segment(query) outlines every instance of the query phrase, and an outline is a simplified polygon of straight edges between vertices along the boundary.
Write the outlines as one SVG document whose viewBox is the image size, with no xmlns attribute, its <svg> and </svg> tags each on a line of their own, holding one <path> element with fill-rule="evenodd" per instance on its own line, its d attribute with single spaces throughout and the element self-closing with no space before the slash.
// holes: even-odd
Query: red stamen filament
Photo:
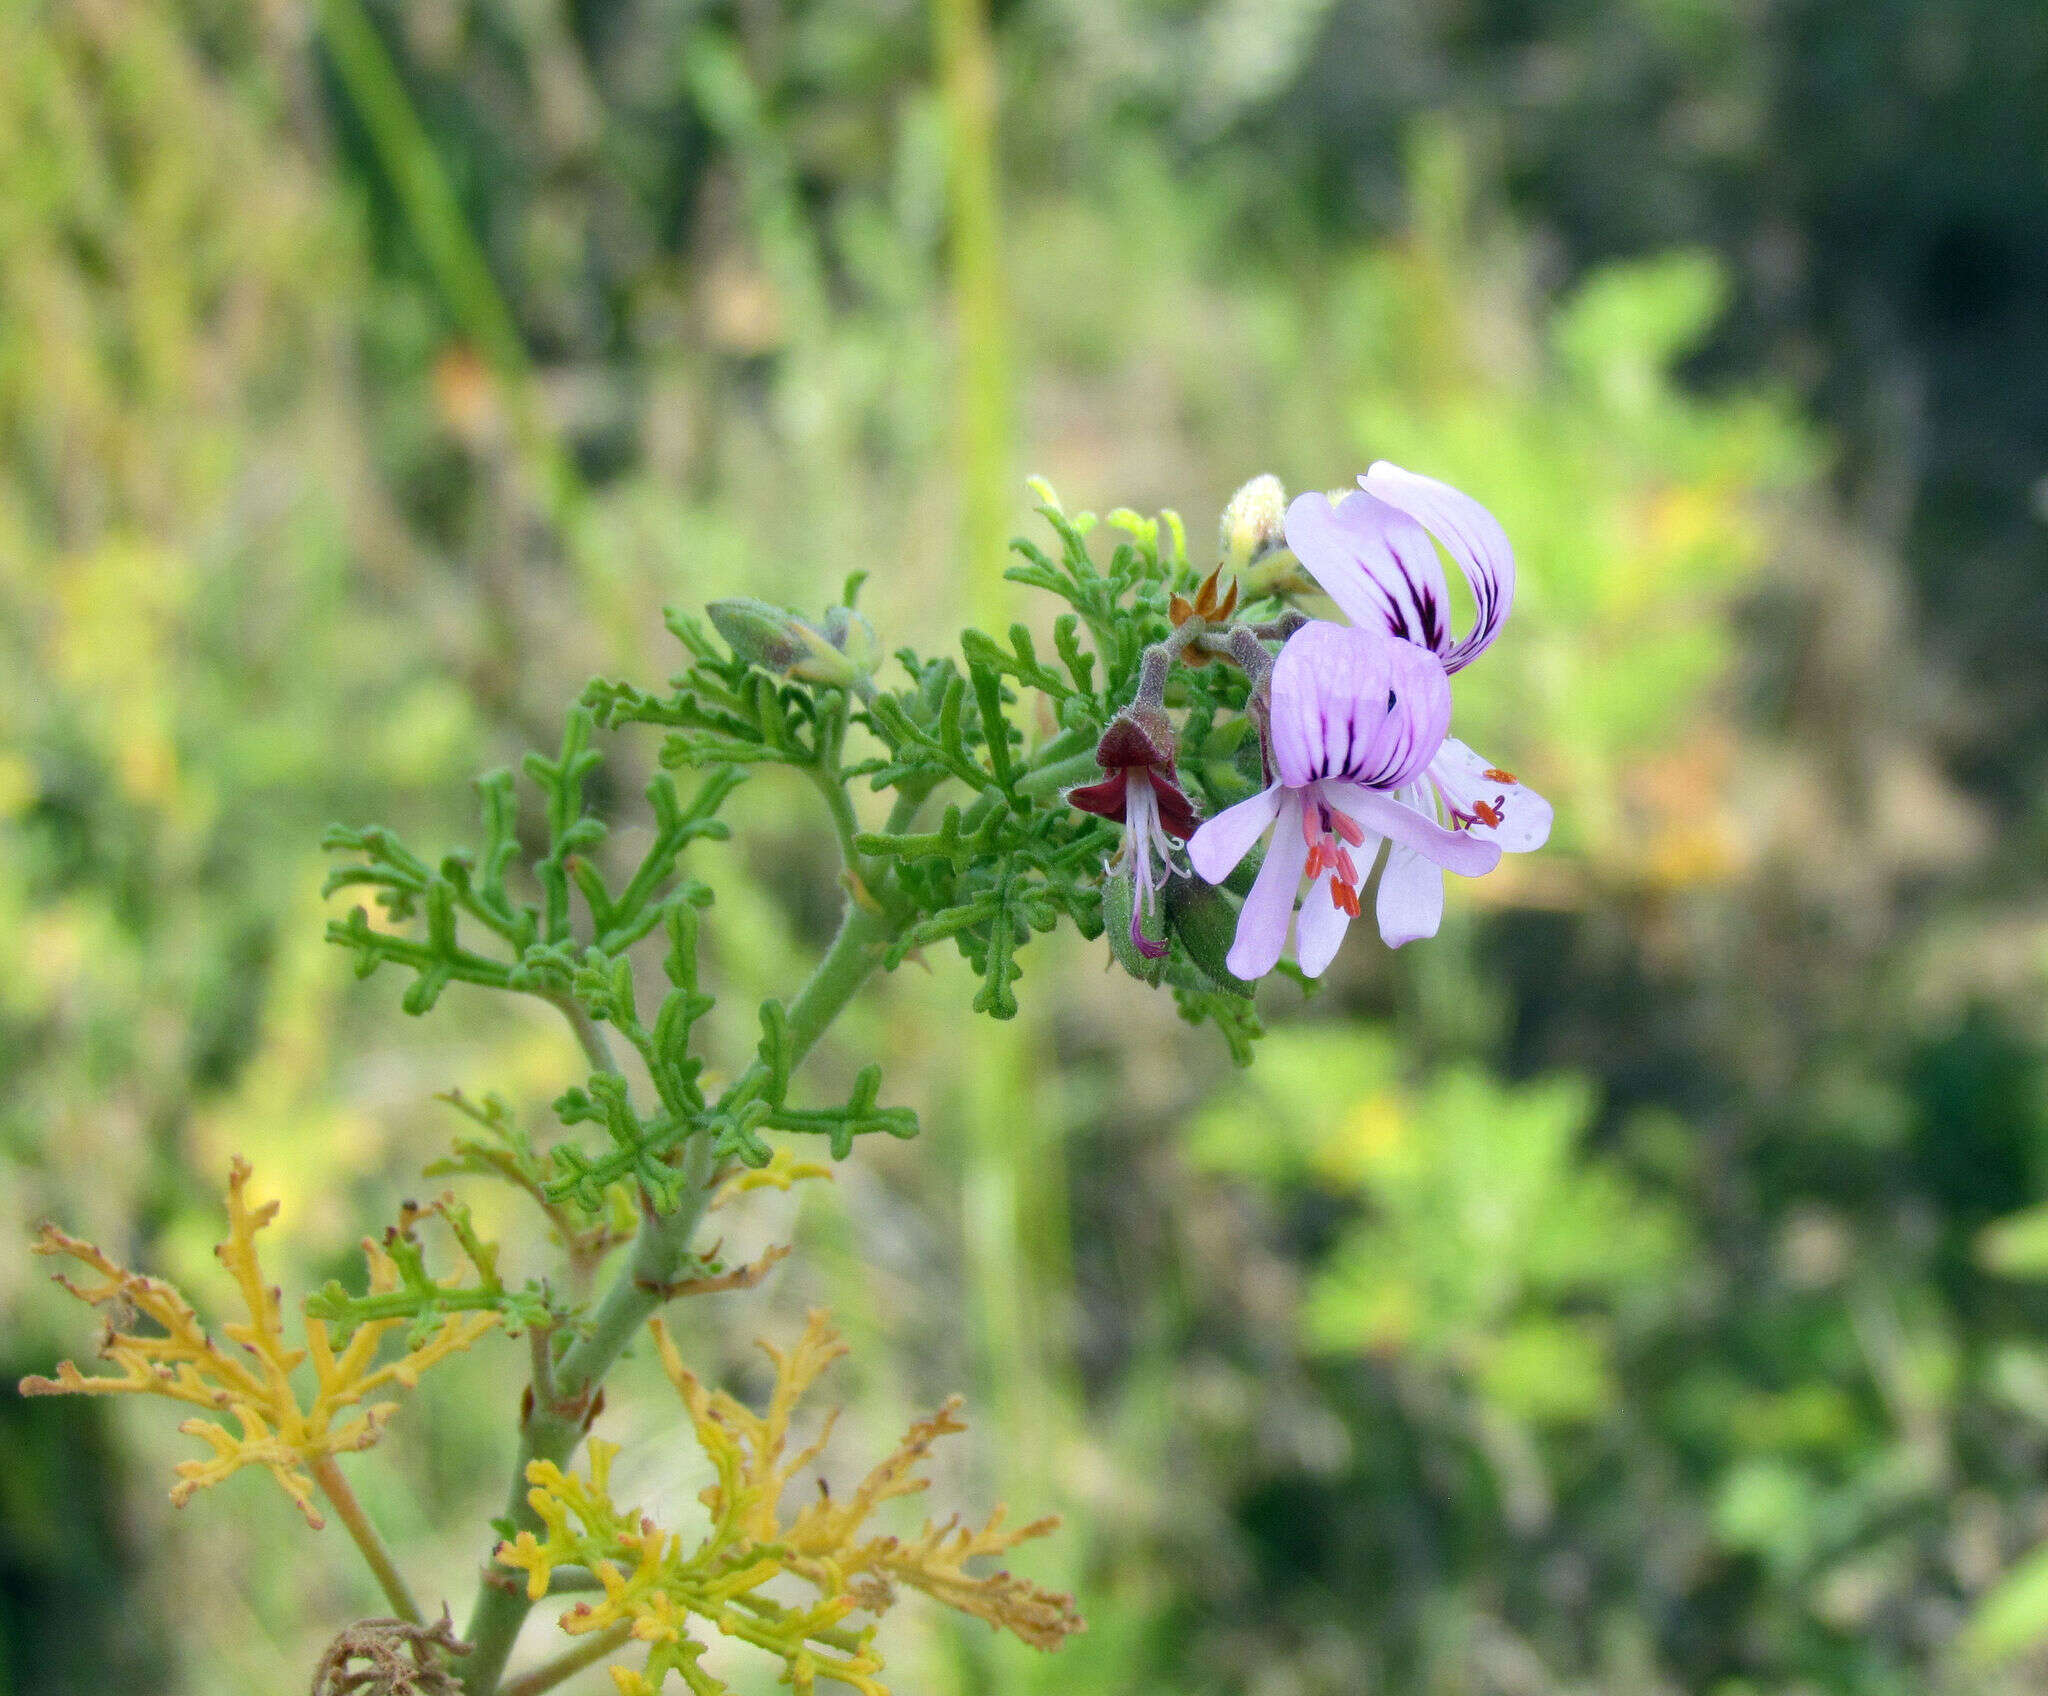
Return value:
<svg viewBox="0 0 2048 1696">
<path fill-rule="evenodd" d="M 1339 845 L 1337 838 L 1352 846 L 1363 845 L 1367 832 L 1354 820 L 1324 803 L 1316 809 L 1322 828 L 1309 844 L 1305 870 L 1309 878 L 1316 879 L 1327 870 L 1331 875 L 1330 890 L 1333 905 L 1353 918 L 1359 915 L 1357 885 L 1360 880 L 1354 863 L 1345 848 Z"/>
</svg>

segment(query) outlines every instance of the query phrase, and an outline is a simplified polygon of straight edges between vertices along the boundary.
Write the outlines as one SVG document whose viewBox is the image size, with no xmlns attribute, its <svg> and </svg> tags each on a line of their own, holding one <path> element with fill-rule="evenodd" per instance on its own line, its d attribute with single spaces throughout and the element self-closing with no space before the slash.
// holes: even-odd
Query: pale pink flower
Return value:
<svg viewBox="0 0 2048 1696">
<path fill-rule="evenodd" d="M 1334 502 L 1322 494 L 1303 494 L 1288 507 L 1286 540 L 1302 566 L 1357 626 L 1383 629 L 1436 655 L 1447 674 L 1460 670 L 1492 643 L 1506 620 L 1516 590 L 1513 550 L 1501 525 L 1482 504 L 1450 485 L 1380 461 L 1359 479 L 1359 489 Z M 1421 781 L 1402 791 L 1403 802 L 1513 853 L 1534 850 L 1547 839 L 1552 821 L 1551 804 L 1461 742 L 1448 739 Z M 1442 911 L 1442 879 L 1431 863 L 1396 844 L 1382 876 L 1380 907 L 1383 934 L 1391 946 L 1435 933 Z M 1472 590 L 1477 613 L 1471 630 L 1454 640 L 1450 631 L 1448 590 L 1436 544 L 1456 562 Z"/>
<path fill-rule="evenodd" d="M 1265 861 L 1243 906 L 1227 966 L 1239 978 L 1254 979 L 1271 970 L 1283 951 L 1303 875 L 1313 880 L 1296 922 L 1297 963 L 1311 977 L 1325 970 L 1359 908 L 1359 892 L 1384 837 L 1394 844 L 1376 908 L 1382 934 L 1392 946 L 1435 931 L 1443 900 L 1438 868 L 1478 877 L 1497 865 L 1503 845 L 1473 828 L 1444 828 L 1424 798 L 1433 763 L 1463 771 L 1456 755 L 1444 763 L 1450 709 L 1449 681 L 1437 653 L 1371 625 L 1344 627 L 1317 621 L 1294 633 L 1274 663 L 1270 685 L 1269 738 L 1277 782 L 1203 824 L 1189 841 L 1190 862 L 1206 881 L 1220 883 L 1272 825 Z M 1494 801 L 1458 780 L 1457 793 L 1494 810 Z"/>
</svg>

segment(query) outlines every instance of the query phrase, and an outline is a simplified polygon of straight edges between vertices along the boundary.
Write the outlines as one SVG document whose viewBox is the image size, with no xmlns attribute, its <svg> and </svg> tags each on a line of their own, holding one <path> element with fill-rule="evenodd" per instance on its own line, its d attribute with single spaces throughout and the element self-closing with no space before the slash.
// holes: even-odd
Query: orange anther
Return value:
<svg viewBox="0 0 2048 1696">
<path fill-rule="evenodd" d="M 1512 773 L 1498 768 L 1486 768 L 1481 775 L 1489 782 L 1512 784 L 1518 781 Z"/>
<path fill-rule="evenodd" d="M 1482 799 L 1473 801 L 1473 810 L 1479 821 L 1488 826 L 1497 828 L 1502 820 L 1502 815 L 1498 809 L 1486 801 Z"/>
<path fill-rule="evenodd" d="M 1365 832 L 1357 822 L 1346 815 L 1333 809 L 1328 814 L 1331 828 L 1348 843 L 1354 846 L 1361 845 L 1365 838 Z"/>
</svg>

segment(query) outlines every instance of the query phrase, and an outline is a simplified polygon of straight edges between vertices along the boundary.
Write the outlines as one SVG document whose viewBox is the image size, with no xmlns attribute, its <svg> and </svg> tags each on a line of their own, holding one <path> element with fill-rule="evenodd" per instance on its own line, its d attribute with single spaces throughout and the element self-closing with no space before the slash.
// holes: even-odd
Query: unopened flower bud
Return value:
<svg viewBox="0 0 2048 1696">
<path fill-rule="evenodd" d="M 784 676 L 807 652 L 807 636 L 813 635 L 795 614 L 750 597 L 734 597 L 707 603 L 706 615 L 737 657 Z"/>
<path fill-rule="evenodd" d="M 1238 919 L 1238 908 L 1218 889 L 1199 878 L 1171 877 L 1164 888 L 1164 909 L 1173 933 L 1179 938 L 1189 957 L 1218 987 L 1236 995 L 1251 997 L 1254 985 L 1230 973 L 1226 959 L 1233 942 Z"/>
<path fill-rule="evenodd" d="M 1263 473 L 1242 485 L 1225 506 L 1219 526 L 1219 553 L 1221 565 L 1228 570 L 1242 570 L 1284 544 L 1286 493 L 1278 477 Z"/>
<path fill-rule="evenodd" d="M 840 616 L 841 638 L 849 649 L 858 646 L 858 657 L 842 649 L 826 630 L 821 630 L 791 612 L 750 597 L 735 597 L 709 603 L 706 610 L 711 622 L 736 655 L 775 674 L 846 689 L 872 673 L 876 643 L 865 619 L 845 608 L 831 609 Z"/>
</svg>

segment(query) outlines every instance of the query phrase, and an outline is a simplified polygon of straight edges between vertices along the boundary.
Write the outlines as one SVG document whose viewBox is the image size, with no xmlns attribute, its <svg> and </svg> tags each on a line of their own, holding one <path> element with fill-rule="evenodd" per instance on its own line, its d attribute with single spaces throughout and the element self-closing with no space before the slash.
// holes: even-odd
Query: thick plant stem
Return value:
<svg viewBox="0 0 2048 1696">
<path fill-rule="evenodd" d="M 544 1529 L 527 1501 L 526 1469 L 536 1460 L 566 1465 L 585 1433 L 603 1378 L 649 1317 L 668 1299 L 667 1291 L 689 1253 L 689 1245 L 709 1201 L 713 1161 L 709 1138 L 700 1134 L 686 1146 L 681 1201 L 666 1217 L 648 1212 L 623 1265 L 577 1339 L 553 1366 L 553 1391 L 545 1406 L 537 1394 L 520 1430 L 520 1445 L 505 1512 L 517 1529 Z M 801 1061 L 874 968 L 896 927 L 892 918 L 849 901 L 836 938 L 786 1012 L 793 1064 Z M 503 1587 L 487 1580 L 480 1585 L 465 1635 L 475 1647 L 460 1667 L 466 1696 L 493 1696 L 531 1604 L 523 1586 Z"/>
<path fill-rule="evenodd" d="M 424 1623 L 417 1604 L 384 1543 L 331 1456 L 322 1456 L 309 1465 L 313 1478 L 355 1542 L 397 1617 L 414 1626 Z"/>
</svg>

